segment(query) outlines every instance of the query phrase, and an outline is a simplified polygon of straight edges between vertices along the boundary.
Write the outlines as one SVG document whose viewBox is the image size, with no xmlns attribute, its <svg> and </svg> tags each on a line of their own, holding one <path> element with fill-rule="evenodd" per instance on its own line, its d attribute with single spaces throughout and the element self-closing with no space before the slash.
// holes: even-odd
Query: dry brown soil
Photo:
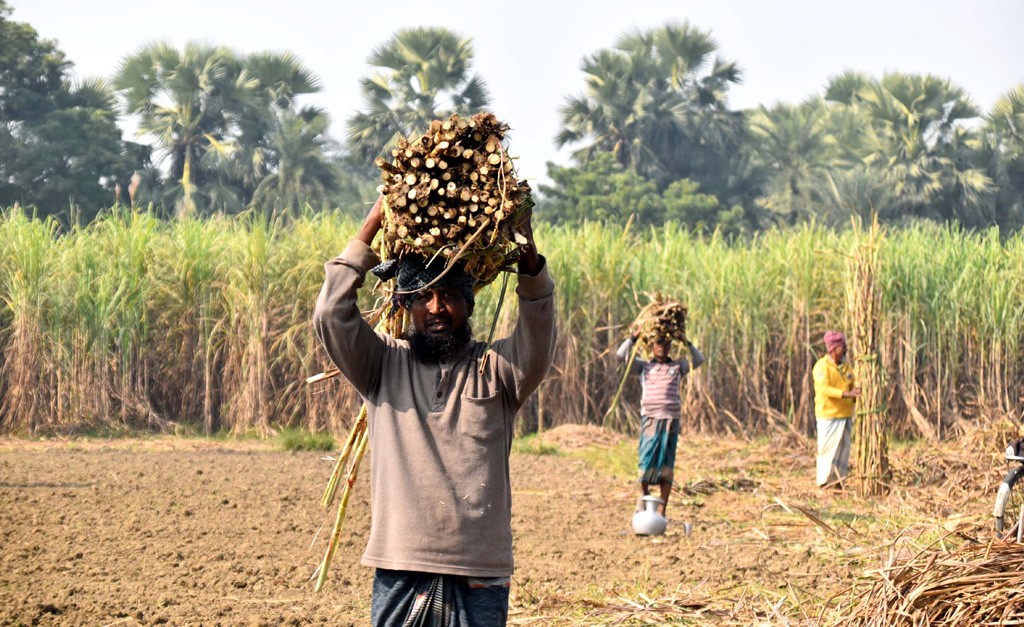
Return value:
<svg viewBox="0 0 1024 627">
<path fill-rule="evenodd" d="M 326 591 L 316 595 L 309 580 L 321 557 L 333 517 L 318 504 L 331 464 L 318 452 L 280 452 L 270 444 L 161 440 L 31 442 L 0 440 L 0 625 L 367 625 L 372 571 L 358 564 L 369 526 L 367 478 L 361 477 Z M 668 534 L 656 539 L 636 537 L 627 529 L 636 500 L 635 483 L 607 463 L 575 453 L 556 456 L 515 453 L 512 458 L 516 571 L 512 593 L 512 618 L 520 624 L 550 624 L 556 616 L 584 615 L 579 602 L 620 597 L 721 594 L 759 599 L 758 607 L 784 599 L 785 612 L 805 617 L 877 556 L 864 547 L 891 535 L 907 522 L 963 517 L 964 511 L 930 511 L 914 519 L 899 494 L 877 503 L 818 493 L 811 485 L 813 459 L 808 448 L 707 438 L 684 438 L 678 454 L 677 483 L 692 489 L 674 497 Z M 836 533 L 829 531 L 786 504 L 812 508 Z M 967 514 L 983 520 L 981 500 Z M 683 521 L 692 522 L 692 535 L 683 534 Z"/>
</svg>

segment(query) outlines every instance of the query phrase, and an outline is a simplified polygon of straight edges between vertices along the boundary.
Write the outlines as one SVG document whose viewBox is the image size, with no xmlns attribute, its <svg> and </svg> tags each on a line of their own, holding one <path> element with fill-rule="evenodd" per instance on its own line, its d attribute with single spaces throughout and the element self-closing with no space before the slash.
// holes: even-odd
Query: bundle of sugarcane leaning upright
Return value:
<svg viewBox="0 0 1024 627">
<path fill-rule="evenodd" d="M 504 144 L 509 127 L 490 113 L 480 113 L 468 118 L 454 114 L 445 120 L 434 120 L 425 134 L 399 139 L 388 160 L 379 157 L 375 162 L 382 172 L 382 235 L 375 246 L 382 262 L 414 255 L 425 262 L 442 259 L 448 268 L 457 263 L 476 280 L 476 290 L 482 289 L 504 273 L 500 306 L 510 270 L 527 240 L 518 230 L 530 217 L 534 203 L 528 183 L 516 178 L 516 170 Z M 317 574 L 316 592 L 324 587 L 328 569 L 340 538 L 351 491 L 368 444 L 367 411 L 363 405 L 337 459 L 322 500 L 323 507 L 330 507 L 344 478 L 341 500 L 327 549 Z M 381 282 L 375 288 L 380 295 L 378 307 L 369 315 L 368 324 L 397 338 L 409 324 L 407 311 L 392 306 L 393 282 Z M 306 379 L 311 384 L 340 374 L 335 369 Z M 492 321 L 488 343 L 492 340 L 495 326 Z"/>
</svg>

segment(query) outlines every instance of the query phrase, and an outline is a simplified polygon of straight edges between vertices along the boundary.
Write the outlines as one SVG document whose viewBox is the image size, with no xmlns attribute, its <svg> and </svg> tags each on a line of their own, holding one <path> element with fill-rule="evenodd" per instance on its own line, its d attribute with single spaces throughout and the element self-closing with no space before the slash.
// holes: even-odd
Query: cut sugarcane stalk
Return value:
<svg viewBox="0 0 1024 627">
<path fill-rule="evenodd" d="M 366 450 L 368 439 L 368 432 L 365 427 L 365 418 L 360 424 L 364 425 L 358 438 L 359 442 L 352 465 L 349 472 L 343 492 L 333 531 L 322 563 L 315 588 L 317 592 L 321 591 L 325 584 L 328 570 L 339 541 L 352 488 L 357 478 L 358 471 L 362 457 Z"/>
<path fill-rule="evenodd" d="M 328 507 L 332 504 L 337 486 L 340 480 L 345 463 L 351 453 L 359 432 L 360 432 L 359 425 L 365 425 L 367 414 L 365 405 L 363 405 L 352 429 L 347 439 L 342 451 L 337 460 L 333 471 L 321 503 L 324 507 Z"/>
<path fill-rule="evenodd" d="M 602 419 L 602 426 L 614 412 L 617 406 L 623 391 L 630 372 L 632 365 L 635 360 L 641 345 L 641 338 L 638 338 L 627 361 L 624 373 L 612 402 Z"/>
</svg>

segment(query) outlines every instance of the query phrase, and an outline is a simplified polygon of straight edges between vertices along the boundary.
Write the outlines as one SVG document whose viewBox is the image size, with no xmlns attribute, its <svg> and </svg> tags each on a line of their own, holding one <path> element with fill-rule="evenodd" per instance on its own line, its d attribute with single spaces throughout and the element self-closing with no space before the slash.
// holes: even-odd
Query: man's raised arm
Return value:
<svg viewBox="0 0 1024 627">
<path fill-rule="evenodd" d="M 539 386 L 547 373 L 553 360 L 556 335 L 556 324 L 554 294 L 554 283 L 548 272 L 546 261 L 537 252 L 530 220 L 522 227 L 527 240 L 519 261 L 517 294 L 519 298 L 519 313 L 514 331 L 509 338 L 496 342 L 493 348 L 499 359 L 499 373 L 503 376 L 506 390 L 516 408 L 520 407 Z"/>
<path fill-rule="evenodd" d="M 372 240 L 381 227 L 381 210 L 382 198 L 378 198 L 355 238 L 351 240 L 342 254 L 325 264 L 325 282 L 319 294 L 313 317 L 315 332 L 336 365 L 364 399 L 376 394 L 380 381 L 380 372 L 386 345 L 363 319 L 357 300 L 358 289 L 363 285 L 365 274 L 380 261 L 371 248 Z"/>
</svg>

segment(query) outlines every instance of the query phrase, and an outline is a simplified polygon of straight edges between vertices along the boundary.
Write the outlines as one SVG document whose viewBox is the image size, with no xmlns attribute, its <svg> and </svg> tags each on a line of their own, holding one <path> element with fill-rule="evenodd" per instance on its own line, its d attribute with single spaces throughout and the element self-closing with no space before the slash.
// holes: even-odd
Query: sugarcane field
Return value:
<svg viewBox="0 0 1024 627">
<path fill-rule="evenodd" d="M 1024 624 L 1024 86 L 1012 60 L 1024 52 L 1017 30 L 1024 8 L 1008 0 L 969 6 L 877 2 L 857 7 L 652 3 L 634 7 L 598 0 L 586 9 L 551 3 L 431 9 L 403 0 L 386 7 L 228 0 L 171 12 L 118 0 L 88 6 L 63 0 L 0 0 L 0 626 L 206 626 L 541 627 L 657 625 L 927 627 Z"/>
</svg>

